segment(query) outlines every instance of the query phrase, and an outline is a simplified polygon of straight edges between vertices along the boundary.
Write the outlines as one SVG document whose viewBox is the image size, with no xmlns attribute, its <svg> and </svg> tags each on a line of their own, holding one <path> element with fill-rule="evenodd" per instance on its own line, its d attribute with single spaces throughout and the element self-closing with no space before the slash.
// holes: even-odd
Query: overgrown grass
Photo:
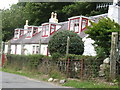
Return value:
<svg viewBox="0 0 120 90">
<path fill-rule="evenodd" d="M 89 81 L 78 81 L 74 80 L 70 80 L 64 84 L 62 85 L 64 86 L 68 86 L 76 88 L 118 88 L 118 86 L 117 85 L 111 86 L 113 85 L 109 85 L 105 83 L 100 83 Z"/>
<path fill-rule="evenodd" d="M 40 80 L 47 81 L 49 77 L 45 77 L 44 79 L 43 74 L 39 73 L 28 72 L 22 71 L 17 71 L 10 69 L 6 68 L 2 68 L 2 71 L 5 72 L 16 74 L 24 76 L 35 79 Z"/>
</svg>

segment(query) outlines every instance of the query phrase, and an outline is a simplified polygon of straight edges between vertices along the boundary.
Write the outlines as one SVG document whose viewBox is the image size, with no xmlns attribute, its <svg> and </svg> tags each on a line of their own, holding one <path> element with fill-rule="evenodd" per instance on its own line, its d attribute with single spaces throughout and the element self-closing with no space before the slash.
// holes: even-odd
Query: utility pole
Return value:
<svg viewBox="0 0 120 90">
<path fill-rule="evenodd" d="M 39 41 L 39 54 L 41 54 L 41 38 Z"/>
<path fill-rule="evenodd" d="M 7 54 L 11 54 L 11 44 L 9 40 L 8 42 L 8 49 Z"/>
<path fill-rule="evenodd" d="M 67 39 L 67 43 L 66 52 L 66 56 L 68 56 L 69 52 L 69 47 L 70 39 L 68 35 Z"/>
</svg>

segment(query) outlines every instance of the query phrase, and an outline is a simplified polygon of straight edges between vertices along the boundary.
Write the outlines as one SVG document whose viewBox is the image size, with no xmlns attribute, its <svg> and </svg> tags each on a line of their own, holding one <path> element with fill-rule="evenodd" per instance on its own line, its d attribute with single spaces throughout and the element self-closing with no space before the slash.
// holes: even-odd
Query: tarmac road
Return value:
<svg viewBox="0 0 120 90">
<path fill-rule="evenodd" d="M 36 80 L 30 79 L 24 76 L 14 74 L 3 72 L 0 71 L 0 75 L 2 72 L 2 88 L 65 88 L 67 87 L 60 86 L 50 83 L 42 81 L 38 81 Z"/>
</svg>

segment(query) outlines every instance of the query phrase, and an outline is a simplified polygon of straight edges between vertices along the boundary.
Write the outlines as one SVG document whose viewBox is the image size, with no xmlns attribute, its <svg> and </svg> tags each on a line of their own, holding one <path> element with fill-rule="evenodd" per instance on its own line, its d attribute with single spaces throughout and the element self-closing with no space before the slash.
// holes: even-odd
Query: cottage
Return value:
<svg viewBox="0 0 120 90">
<path fill-rule="evenodd" d="M 82 39 L 84 42 L 84 51 L 83 55 L 88 55 L 95 56 L 96 54 L 95 49 L 94 51 L 94 46 L 92 44 L 95 42 L 91 39 L 86 37 L 89 36 L 83 32 L 86 30 L 86 26 L 88 26 L 90 25 L 89 20 L 93 20 L 92 21 L 97 23 L 101 17 L 107 17 L 107 13 L 105 14 L 98 15 L 89 17 L 81 16 L 76 16 L 68 18 L 68 21 L 62 22 L 58 22 L 57 15 L 57 13 L 52 12 L 51 15 L 51 19 L 50 17 L 49 22 L 45 23 L 44 23 L 40 26 L 36 26 L 28 25 L 28 20 L 26 20 L 26 24 L 25 24 L 23 29 L 21 28 L 16 28 L 14 33 L 14 37 L 8 42 L 6 43 L 5 48 L 5 53 L 16 54 L 22 55 L 23 54 L 27 55 L 30 54 L 36 54 L 49 55 L 48 48 L 48 43 L 52 34 L 55 32 L 62 30 L 68 30 L 73 31 L 79 35 Z"/>
</svg>

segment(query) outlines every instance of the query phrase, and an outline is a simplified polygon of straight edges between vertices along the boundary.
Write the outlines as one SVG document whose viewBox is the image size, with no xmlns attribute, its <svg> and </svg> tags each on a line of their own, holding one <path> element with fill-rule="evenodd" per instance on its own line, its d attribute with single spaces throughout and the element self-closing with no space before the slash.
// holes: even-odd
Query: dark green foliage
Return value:
<svg viewBox="0 0 120 90">
<path fill-rule="evenodd" d="M 67 39 L 69 35 L 70 40 L 69 47 L 69 53 L 72 54 L 82 55 L 84 50 L 84 45 L 81 38 L 75 33 L 67 30 L 62 30 L 64 31 L 59 31 L 55 33 L 54 34 L 51 38 L 49 42 L 48 47 L 50 54 L 53 55 L 53 53 L 60 53 L 61 55 L 65 55 L 66 53 Z"/>
<path fill-rule="evenodd" d="M 19 28 L 23 28 L 25 23 L 25 21 L 27 18 L 25 12 L 26 14 L 25 9 L 23 6 L 20 6 L 16 4 L 14 5 L 12 5 L 10 9 L 9 11 L 9 9 L 5 10 L 2 10 L 2 29 L 3 41 L 6 41 L 11 39 L 12 38 L 13 38 L 14 33 L 14 29 Z"/>
<path fill-rule="evenodd" d="M 112 32 L 116 32 L 120 31 L 120 25 L 116 23 L 108 18 L 104 18 L 102 19 L 97 23 L 91 22 L 92 26 L 93 27 L 89 26 L 88 29 L 89 30 L 85 32 L 90 35 L 89 36 L 89 37 L 94 40 L 96 45 L 97 45 L 96 48 L 96 49 L 98 53 L 100 49 L 100 47 L 103 52 L 103 54 L 108 56 L 110 54 L 111 40 L 111 36 Z"/>
<path fill-rule="evenodd" d="M 23 72 L 34 73 L 32 74 L 37 73 L 39 73 L 49 75 L 50 77 L 57 78 L 62 78 L 61 76 L 67 75 L 67 71 L 65 71 L 69 68 L 67 67 L 68 65 L 68 58 L 64 57 L 63 56 L 58 58 L 56 56 L 56 61 L 52 58 L 47 56 L 39 55 L 7 55 L 7 60 L 4 66 L 4 68 L 8 68 L 15 71 L 19 72 Z M 74 67 L 71 68 L 70 66 L 71 70 L 74 70 L 75 68 L 75 62 L 77 62 L 77 66 L 81 67 L 81 64 L 78 63 L 82 61 L 80 60 L 83 60 L 83 73 L 84 79 L 89 79 L 93 77 L 97 77 L 98 75 L 99 69 L 100 64 L 104 63 L 101 61 L 105 58 L 101 58 L 89 56 L 77 55 L 69 54 L 68 56 L 70 60 L 71 64 L 69 65 Z M 78 72 L 71 71 L 70 74 L 72 75 L 76 75 L 71 77 L 75 77 L 77 75 L 79 76 L 80 74 L 80 70 L 76 71 Z M 75 74 L 76 73 L 77 73 L 79 74 Z M 78 61 L 75 61 L 76 60 Z"/>
<path fill-rule="evenodd" d="M 84 71 L 84 77 L 82 78 L 89 79 L 92 77 L 98 77 L 98 74 L 100 73 L 98 73 L 100 69 L 100 65 L 104 62 L 102 61 L 106 58 L 100 57 L 99 58 L 95 56 L 88 56 L 78 55 L 70 54 L 68 55 L 69 59 L 74 61 L 75 60 L 83 60 L 83 64 L 84 68 L 83 73 Z"/>
<path fill-rule="evenodd" d="M 21 70 L 25 68 L 26 68 L 26 69 L 31 71 L 33 69 L 37 69 L 37 66 L 41 64 L 40 63 L 48 56 L 38 55 L 7 55 L 7 60 L 6 64 L 10 64 L 8 65 L 14 67 L 12 68 L 17 68 L 17 70 Z"/>
<path fill-rule="evenodd" d="M 52 59 L 54 60 L 58 60 L 61 56 L 62 57 L 60 54 L 61 53 L 53 53 L 52 55 Z"/>
</svg>

